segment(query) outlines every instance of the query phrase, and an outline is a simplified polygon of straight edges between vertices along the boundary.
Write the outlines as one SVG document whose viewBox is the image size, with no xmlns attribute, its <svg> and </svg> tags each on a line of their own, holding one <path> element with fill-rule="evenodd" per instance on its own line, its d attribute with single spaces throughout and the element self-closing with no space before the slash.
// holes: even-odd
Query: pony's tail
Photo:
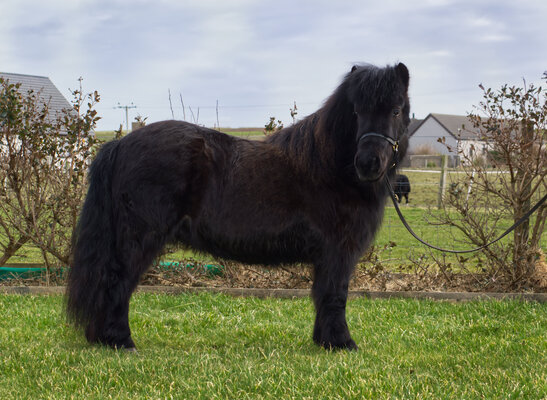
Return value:
<svg viewBox="0 0 547 400">
<path fill-rule="evenodd" d="M 89 188 L 73 238 L 73 256 L 69 272 L 66 296 L 66 306 L 68 319 L 78 327 L 89 328 L 90 323 L 101 319 L 108 301 L 107 295 L 109 282 L 109 278 L 118 268 L 115 255 L 116 236 L 112 196 L 112 176 L 118 150 L 119 140 L 114 140 L 103 145 L 96 158 L 91 165 L 89 173 Z M 88 337 L 91 342 L 97 338 Z"/>
</svg>

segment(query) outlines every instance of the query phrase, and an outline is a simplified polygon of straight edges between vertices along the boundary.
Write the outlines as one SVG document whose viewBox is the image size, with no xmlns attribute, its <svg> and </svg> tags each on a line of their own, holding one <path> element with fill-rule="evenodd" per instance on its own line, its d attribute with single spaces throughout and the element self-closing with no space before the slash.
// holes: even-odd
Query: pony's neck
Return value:
<svg viewBox="0 0 547 400">
<path fill-rule="evenodd" d="M 356 127 L 356 121 L 353 114 L 354 110 L 352 105 L 347 98 L 346 88 L 343 83 L 325 103 L 323 107 L 318 112 L 320 115 L 319 127 L 326 140 L 330 141 L 334 150 L 347 149 L 349 148 L 353 150 L 352 144 L 355 140 Z"/>
<path fill-rule="evenodd" d="M 274 145 L 290 159 L 294 162 L 302 161 L 306 158 L 310 158 L 317 151 L 314 132 L 316 131 L 317 127 L 319 112 L 317 112 L 308 116 L 302 120 L 271 135 L 266 138 L 264 142 Z"/>
<path fill-rule="evenodd" d="M 337 90 L 326 102 L 322 108 L 293 125 L 285 128 L 267 138 L 266 142 L 274 145 L 282 151 L 297 168 L 305 168 L 313 175 L 323 178 L 327 177 L 326 173 L 332 177 L 343 173 L 352 162 L 356 145 L 352 145 L 356 128 L 351 105 Z"/>
<path fill-rule="evenodd" d="M 325 103 L 323 107 L 318 111 L 319 117 L 316 129 L 316 135 L 322 142 L 322 157 L 330 162 L 329 167 L 338 174 L 347 176 L 348 168 L 352 169 L 354 155 L 357 149 L 357 144 L 355 138 L 357 127 L 355 118 L 353 114 L 353 107 L 347 98 L 346 89 L 343 83 Z"/>
</svg>

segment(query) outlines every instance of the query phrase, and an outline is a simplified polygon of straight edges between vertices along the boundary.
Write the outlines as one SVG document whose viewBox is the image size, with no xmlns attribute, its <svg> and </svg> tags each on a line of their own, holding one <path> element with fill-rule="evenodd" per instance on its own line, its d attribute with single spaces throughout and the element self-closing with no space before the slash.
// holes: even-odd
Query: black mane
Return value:
<svg viewBox="0 0 547 400">
<path fill-rule="evenodd" d="M 324 171 L 334 172 L 340 178 L 349 174 L 354 178 L 352 167 L 352 157 L 356 151 L 356 121 L 354 117 L 355 108 L 369 111 L 379 110 L 384 113 L 388 113 L 394 104 L 403 102 L 406 95 L 406 89 L 404 83 L 398 78 L 396 67 L 389 67 L 381 68 L 368 64 L 359 66 L 354 66 L 350 72 L 346 74 L 342 82 L 319 110 L 300 121 L 269 136 L 265 141 L 279 147 L 297 166 L 313 171 L 324 178 Z M 406 153 L 406 142 L 404 150 Z"/>
</svg>

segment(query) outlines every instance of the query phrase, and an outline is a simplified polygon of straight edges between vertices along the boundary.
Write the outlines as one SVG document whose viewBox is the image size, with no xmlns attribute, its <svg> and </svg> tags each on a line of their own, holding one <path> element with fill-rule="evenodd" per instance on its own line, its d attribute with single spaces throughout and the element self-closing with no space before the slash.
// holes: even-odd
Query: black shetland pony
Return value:
<svg viewBox="0 0 547 400">
<path fill-rule="evenodd" d="M 84 329 L 87 341 L 134 351 L 128 320 L 129 300 L 141 277 L 166 243 L 176 242 L 213 255 L 246 263 L 276 264 L 299 262 L 311 263 L 314 267 L 313 299 L 316 311 L 313 341 L 328 349 L 357 349 L 349 333 L 345 315 L 348 285 L 354 266 L 371 242 L 382 220 L 387 191 L 384 179 L 394 179 L 396 158 L 404 155 L 408 142 L 406 129 L 409 122 L 408 71 L 404 63 L 392 67 L 354 66 L 321 109 L 299 122 L 261 141 L 244 140 L 184 122 L 167 121 L 152 124 L 104 145 L 90 168 L 88 192 L 75 235 L 73 260 L 68 278 L 67 307 L 69 318 Z"/>
<path fill-rule="evenodd" d="M 402 174 L 397 174 L 395 177 L 395 184 L 393 187 L 394 192 L 397 197 L 398 202 L 401 203 L 403 196 L 406 200 L 407 205 L 409 201 L 409 195 L 411 191 L 411 186 L 409 180 L 407 176 Z"/>
</svg>

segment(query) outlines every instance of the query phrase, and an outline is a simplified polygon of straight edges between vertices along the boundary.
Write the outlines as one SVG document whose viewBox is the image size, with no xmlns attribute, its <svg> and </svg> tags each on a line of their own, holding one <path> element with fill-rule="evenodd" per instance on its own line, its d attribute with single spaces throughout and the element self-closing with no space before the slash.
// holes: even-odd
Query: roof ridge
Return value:
<svg viewBox="0 0 547 400">
<path fill-rule="evenodd" d="M 27 74 L 15 73 L 4 72 L 0 71 L 0 75 L 10 75 L 17 76 L 30 77 L 41 78 L 50 79 L 50 78 L 46 76 L 36 75 Z"/>
<path fill-rule="evenodd" d="M 468 118 L 468 115 L 455 114 L 437 113 L 429 113 L 432 115 L 446 116 L 453 117 L 459 117 Z"/>
</svg>

